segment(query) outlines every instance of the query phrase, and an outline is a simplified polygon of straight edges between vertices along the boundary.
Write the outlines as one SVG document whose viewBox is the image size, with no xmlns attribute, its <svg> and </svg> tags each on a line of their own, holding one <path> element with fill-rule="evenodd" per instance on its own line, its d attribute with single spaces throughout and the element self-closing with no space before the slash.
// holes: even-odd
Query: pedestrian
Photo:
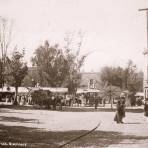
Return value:
<svg viewBox="0 0 148 148">
<path fill-rule="evenodd" d="M 95 95 L 94 102 L 95 100 L 95 109 L 97 109 L 99 101 L 99 96 Z"/>
<path fill-rule="evenodd" d="M 51 98 L 52 102 L 53 110 L 56 110 L 56 98 L 54 94 L 53 94 Z"/>
<path fill-rule="evenodd" d="M 144 114 L 146 118 L 146 122 L 148 122 L 148 98 L 146 98 L 146 100 L 144 104 Z"/>
<path fill-rule="evenodd" d="M 125 100 L 122 96 L 117 102 L 116 113 L 114 118 L 114 122 L 115 121 L 118 123 L 123 123 L 123 119 L 125 116 Z"/>
<path fill-rule="evenodd" d="M 103 107 L 105 107 L 106 101 L 105 97 L 103 97 L 102 100 Z"/>
<path fill-rule="evenodd" d="M 121 104 L 122 114 L 122 118 L 126 117 L 125 116 L 125 106 L 126 108 L 125 101 L 125 97 L 122 97 L 121 100 Z"/>
<path fill-rule="evenodd" d="M 64 100 L 63 96 L 60 96 L 60 110 L 62 110 L 62 106 L 64 105 Z"/>
</svg>

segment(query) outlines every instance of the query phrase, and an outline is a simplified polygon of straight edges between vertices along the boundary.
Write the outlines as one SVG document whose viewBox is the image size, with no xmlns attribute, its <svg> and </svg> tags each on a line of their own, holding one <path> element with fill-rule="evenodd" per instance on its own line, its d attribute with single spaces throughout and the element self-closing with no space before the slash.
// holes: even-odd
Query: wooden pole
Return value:
<svg viewBox="0 0 148 148">
<path fill-rule="evenodd" d="M 144 52 L 144 54 L 146 56 L 146 58 L 148 58 L 148 8 L 144 8 L 144 9 L 139 9 L 139 11 L 146 11 L 146 21 L 147 21 L 146 27 L 147 26 L 147 48 L 146 51 Z M 147 67 L 146 67 L 147 72 L 146 72 L 146 79 L 147 79 L 146 81 L 146 87 L 145 87 L 145 84 L 144 85 L 143 87 L 144 88 L 144 98 L 147 98 L 147 95 L 146 95 L 147 94 L 147 89 L 146 88 L 148 84 L 148 59 L 147 59 L 147 65 L 146 65 Z M 145 82 L 144 82 L 145 83 Z"/>
<path fill-rule="evenodd" d="M 148 48 L 148 10 L 146 10 L 147 23 L 147 50 Z"/>
<path fill-rule="evenodd" d="M 139 9 L 139 11 L 146 11 L 146 15 L 147 23 L 147 50 L 148 48 L 148 8 L 143 8 L 145 9 Z"/>
</svg>

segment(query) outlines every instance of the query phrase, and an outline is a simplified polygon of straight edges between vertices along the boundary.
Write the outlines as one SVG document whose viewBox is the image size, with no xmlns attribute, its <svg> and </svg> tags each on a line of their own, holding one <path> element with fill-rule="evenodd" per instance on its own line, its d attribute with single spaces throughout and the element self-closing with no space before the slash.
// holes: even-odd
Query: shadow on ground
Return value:
<svg viewBox="0 0 148 148">
<path fill-rule="evenodd" d="M 26 123 L 30 123 L 38 121 L 39 120 L 33 119 L 29 119 L 16 117 L 12 117 L 0 116 L 0 121 L 5 122 L 15 122 Z"/>
<path fill-rule="evenodd" d="M 0 108 L 12 109 L 19 110 L 25 110 L 30 109 L 28 110 L 33 109 L 37 109 L 32 106 L 28 106 L 14 105 L 8 105 L 0 104 Z"/>
<path fill-rule="evenodd" d="M 68 112 L 115 112 L 116 110 L 116 108 L 110 109 L 112 108 L 99 107 L 96 109 L 93 108 L 95 107 L 71 107 L 63 106 L 63 109 L 61 110 L 57 109 L 57 111 Z M 0 108 L 12 109 L 17 110 L 31 110 L 29 109 L 34 110 L 46 110 L 48 109 L 42 108 L 37 108 L 34 106 L 23 106 L 7 105 L 0 105 Z M 143 111 L 143 109 L 141 108 L 126 108 L 126 112 L 137 113 L 142 113 Z"/>
<path fill-rule="evenodd" d="M 124 124 L 143 124 L 139 122 L 127 122 L 125 123 L 124 121 Z"/>
<path fill-rule="evenodd" d="M 6 143 L 10 142 L 13 143 L 27 143 L 27 148 L 59 148 L 60 146 L 68 141 L 85 133 L 89 131 L 87 131 L 81 130 L 83 131 L 79 131 L 57 132 L 45 131 L 33 128 L 24 127 L 20 126 L 6 126 L 1 124 L 0 127 L 0 144 L 5 142 Z M 112 144 L 117 144 L 123 141 L 124 140 L 134 141 L 134 142 L 142 140 L 148 139 L 148 137 L 125 135 L 120 134 L 122 133 L 115 132 L 95 131 L 94 132 L 73 142 L 66 146 L 64 147 L 68 148 L 72 148 L 77 147 L 77 148 L 84 147 L 91 147 L 95 148 L 106 147 Z M 9 148 L 9 146 L 3 146 L 1 145 L 0 147 Z M 14 148 L 13 146 L 10 147 Z M 19 147 L 22 148 L 22 146 Z"/>
</svg>

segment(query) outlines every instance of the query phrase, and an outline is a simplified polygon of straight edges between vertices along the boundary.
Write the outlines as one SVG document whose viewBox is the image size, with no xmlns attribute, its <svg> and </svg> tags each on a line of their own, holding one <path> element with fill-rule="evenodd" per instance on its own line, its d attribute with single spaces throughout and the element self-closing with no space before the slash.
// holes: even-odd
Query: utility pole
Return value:
<svg viewBox="0 0 148 148">
<path fill-rule="evenodd" d="M 144 84 L 143 82 L 144 95 L 144 99 L 146 99 L 147 98 L 148 100 L 148 8 L 143 8 L 145 9 L 139 9 L 139 11 L 145 11 L 146 12 L 146 16 L 147 28 L 147 47 L 145 51 L 143 53 L 145 57 L 145 62 L 146 66 L 145 64 L 144 77 L 144 82 L 143 80 Z"/>
<path fill-rule="evenodd" d="M 147 50 L 148 50 L 148 8 L 144 8 L 144 9 L 139 9 L 139 11 L 146 11 L 146 18 L 147 18 Z M 148 52 L 148 51 L 147 51 Z"/>
<path fill-rule="evenodd" d="M 112 98 L 113 100 L 112 95 L 112 85 L 110 83 L 109 87 L 110 87 L 109 93 L 109 97 L 111 105 L 111 111 L 113 108 L 113 102 Z"/>
</svg>

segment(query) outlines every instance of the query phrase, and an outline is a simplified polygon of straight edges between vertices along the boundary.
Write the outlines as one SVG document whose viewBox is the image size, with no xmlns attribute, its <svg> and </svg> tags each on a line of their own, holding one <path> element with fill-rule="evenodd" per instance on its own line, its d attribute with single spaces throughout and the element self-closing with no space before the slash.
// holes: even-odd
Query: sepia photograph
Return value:
<svg viewBox="0 0 148 148">
<path fill-rule="evenodd" d="M 0 148 L 148 148 L 148 0 L 0 0 Z"/>
</svg>

